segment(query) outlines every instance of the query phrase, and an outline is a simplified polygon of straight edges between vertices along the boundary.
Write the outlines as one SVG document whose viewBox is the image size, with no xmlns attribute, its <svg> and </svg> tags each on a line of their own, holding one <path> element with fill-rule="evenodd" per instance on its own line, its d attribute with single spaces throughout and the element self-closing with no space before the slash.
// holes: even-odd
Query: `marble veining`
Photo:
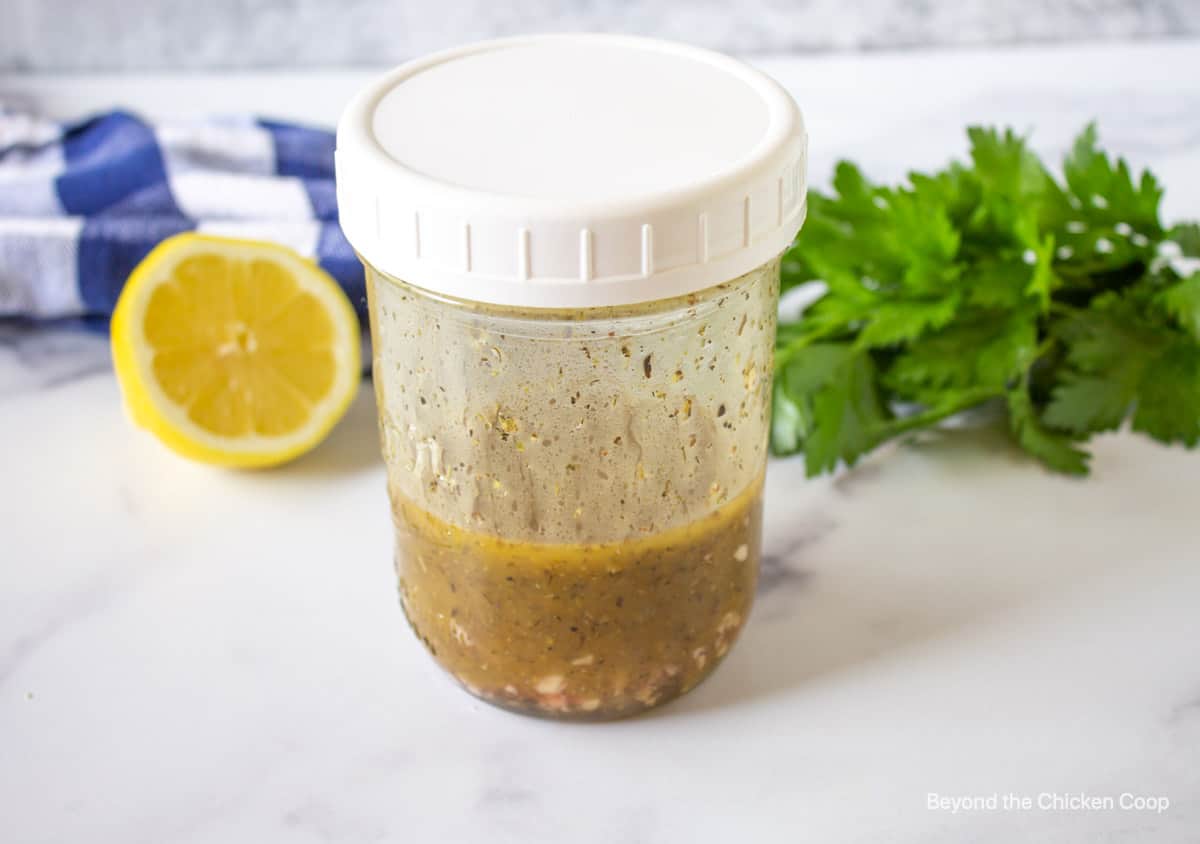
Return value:
<svg viewBox="0 0 1200 844">
<path fill-rule="evenodd" d="M 519 718 L 474 701 L 439 672 L 407 629 L 397 605 L 388 514 L 369 384 L 327 444 L 280 471 L 234 474 L 181 462 L 125 422 L 102 336 L 4 323 L 0 328 L 0 508 L 4 527 L 0 561 L 0 840 L 18 842 L 480 842 L 979 841 L 1195 841 L 1200 815 L 1200 565 L 1194 518 L 1200 494 L 1200 456 L 1120 433 L 1095 442 L 1094 478 L 1081 482 L 1045 474 L 984 423 L 923 437 L 885 450 L 838 477 L 806 481 L 800 460 L 773 461 L 767 476 L 765 558 L 755 612 L 724 666 L 690 695 L 645 717 L 609 725 L 573 726 Z M 1136 164 L 1151 164 L 1168 185 L 1167 217 L 1200 216 L 1192 185 L 1200 175 L 1199 45 L 1191 44 L 763 60 L 802 102 L 813 139 L 813 179 L 820 183 L 837 157 L 850 154 L 881 179 L 963 152 L 962 123 L 996 118 L 1034 129 L 1039 149 L 1059 150 L 1084 118 L 1098 117 L 1104 138 Z M 307 77 L 301 98 L 287 76 L 122 83 L 131 105 L 151 112 L 230 100 L 324 122 L 361 76 Z M 931 811 L 928 794 L 1135 793 L 1169 797 L 1168 811 Z M 27 88 L 50 112 L 107 96 L 100 82 L 43 80 Z"/>
<path fill-rule="evenodd" d="M 803 568 L 804 559 L 821 541 L 835 530 L 836 523 L 819 513 L 803 513 L 798 524 L 785 533 L 769 530 L 765 531 L 764 546 L 761 561 L 758 588 L 758 596 L 760 600 L 775 592 L 802 588 L 812 574 Z"/>
</svg>

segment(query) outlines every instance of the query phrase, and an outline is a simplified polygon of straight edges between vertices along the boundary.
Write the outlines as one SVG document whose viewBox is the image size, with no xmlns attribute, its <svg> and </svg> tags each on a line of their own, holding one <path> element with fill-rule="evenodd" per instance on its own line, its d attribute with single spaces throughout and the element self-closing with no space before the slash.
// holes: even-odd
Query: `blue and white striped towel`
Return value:
<svg viewBox="0 0 1200 844">
<path fill-rule="evenodd" d="M 362 268 L 337 224 L 332 132 L 249 118 L 152 124 L 119 110 L 69 124 L 58 124 L 0 106 L 0 316 L 39 319 L 109 316 L 130 271 L 161 239 L 190 230 L 280 242 L 315 260 L 341 283 L 362 315 L 365 307 Z"/>
</svg>

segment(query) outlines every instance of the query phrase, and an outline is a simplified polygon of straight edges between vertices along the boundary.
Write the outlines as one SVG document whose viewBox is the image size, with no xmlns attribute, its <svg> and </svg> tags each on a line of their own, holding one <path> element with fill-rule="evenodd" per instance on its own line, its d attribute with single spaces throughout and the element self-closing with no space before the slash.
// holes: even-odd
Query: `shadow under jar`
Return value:
<svg viewBox="0 0 1200 844">
<path fill-rule="evenodd" d="M 693 688 L 721 661 L 747 620 L 758 575 L 780 254 L 803 220 L 803 130 L 793 102 L 767 79 L 722 56 L 640 39 L 558 36 L 491 42 L 404 67 L 351 105 L 339 129 L 339 187 L 344 227 L 366 266 L 377 404 L 394 521 L 401 602 L 412 628 L 440 664 L 472 694 L 508 709 L 557 718 L 591 720 L 625 716 L 663 703 Z M 385 137 L 389 98 L 412 79 L 460 63 L 446 84 L 480 73 L 501 90 L 523 90 L 548 77 L 574 91 L 594 70 L 648 62 L 648 84 L 681 74 L 738 81 L 729 98 L 759 102 L 763 124 L 733 135 L 692 165 L 703 171 L 686 180 L 690 193 L 652 183 L 637 202 L 578 203 L 606 187 L 590 176 L 569 185 L 581 162 L 569 155 L 552 187 L 527 174 L 474 206 L 458 185 L 428 207 L 381 218 L 409 177 L 419 201 L 430 173 L 460 168 L 495 192 L 498 177 L 432 144 L 399 142 L 371 181 L 354 165 Z M 560 144 L 595 145 L 578 155 L 624 177 L 634 152 L 604 146 L 613 115 L 561 129 Z M 681 106 L 652 91 L 651 100 L 692 131 L 715 122 L 708 102 Z M 661 128 L 622 144 L 662 154 L 682 139 Z M 637 110 L 647 81 L 606 69 L 610 78 Z M 388 223 L 408 218 L 416 227 L 408 244 L 380 243 Z M 553 84 L 536 105 L 522 99 L 499 111 L 555 109 Z M 517 171 L 525 167 L 516 143 L 491 138 Z M 438 107 L 420 90 L 396 115 Z M 412 170 L 388 193 L 395 158 Z M 461 241 L 446 244 L 445 220 L 460 226 Z M 755 150 L 727 162 L 734 145 Z M 734 168 L 711 184 L 718 165 Z M 752 215 L 755 200 L 770 212 Z M 488 110 L 483 101 L 458 106 Z"/>
</svg>

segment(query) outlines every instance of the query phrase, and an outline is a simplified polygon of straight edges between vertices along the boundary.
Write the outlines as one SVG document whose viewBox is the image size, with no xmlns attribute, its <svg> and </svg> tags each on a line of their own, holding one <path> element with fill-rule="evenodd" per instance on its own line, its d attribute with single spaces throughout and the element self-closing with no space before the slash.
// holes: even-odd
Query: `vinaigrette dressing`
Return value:
<svg viewBox="0 0 1200 844">
<path fill-rule="evenodd" d="M 656 534 L 623 542 L 588 544 L 541 544 L 514 542 L 456 528 L 437 519 L 399 495 L 392 496 L 397 533 L 397 566 L 402 604 L 414 631 L 442 666 L 473 694 L 504 707 L 530 713 L 582 719 L 621 717 L 691 690 L 723 659 L 747 617 L 754 594 L 760 553 L 762 482 L 756 481 L 740 495 L 697 521 Z"/>
</svg>

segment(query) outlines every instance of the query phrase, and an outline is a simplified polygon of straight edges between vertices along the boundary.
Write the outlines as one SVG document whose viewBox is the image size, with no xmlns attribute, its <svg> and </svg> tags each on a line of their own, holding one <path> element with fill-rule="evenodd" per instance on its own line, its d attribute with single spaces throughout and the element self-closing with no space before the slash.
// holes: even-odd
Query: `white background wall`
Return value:
<svg viewBox="0 0 1200 844">
<path fill-rule="evenodd" d="M 631 0 L 0 0 L 0 71 L 244 67 L 302 67 L 391 63 L 431 50 L 479 38 L 514 33 L 559 30 L 620 31 L 674 38 L 743 54 L 840 49 L 869 49 L 935 45 L 1167 37 L 1200 34 L 1200 0 L 651 0 L 642 3 Z"/>
</svg>

